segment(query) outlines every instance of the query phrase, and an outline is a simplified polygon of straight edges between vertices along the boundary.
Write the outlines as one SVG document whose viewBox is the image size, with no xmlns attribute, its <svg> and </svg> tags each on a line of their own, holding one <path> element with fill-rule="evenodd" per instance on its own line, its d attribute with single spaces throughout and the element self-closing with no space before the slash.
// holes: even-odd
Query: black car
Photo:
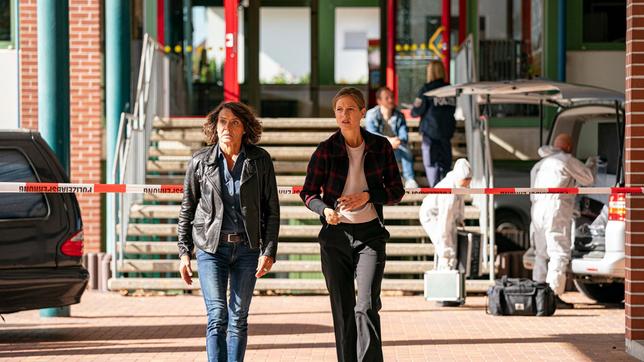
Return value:
<svg viewBox="0 0 644 362">
<path fill-rule="evenodd" d="M 24 310 L 64 306 L 79 303 L 88 281 L 88 272 L 81 264 L 83 249 L 83 230 L 80 209 L 75 193 L 0 193 L 0 313 L 9 313 Z M 66 173 L 54 154 L 38 132 L 26 130 L 1 130 L 0 135 L 0 182 L 43 182 L 54 183 L 69 182 Z"/>
</svg>

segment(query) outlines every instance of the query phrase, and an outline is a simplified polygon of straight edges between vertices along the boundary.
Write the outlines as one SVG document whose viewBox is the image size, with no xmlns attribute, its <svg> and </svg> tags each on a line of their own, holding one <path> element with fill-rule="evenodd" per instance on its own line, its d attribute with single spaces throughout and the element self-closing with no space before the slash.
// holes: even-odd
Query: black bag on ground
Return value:
<svg viewBox="0 0 644 362">
<path fill-rule="evenodd" d="M 553 315 L 556 309 L 556 298 L 553 290 L 545 283 L 536 282 L 532 280 L 524 278 L 508 278 L 505 276 L 500 279 L 495 280 L 495 285 L 488 288 L 488 300 L 486 312 L 493 315 L 547 316 Z"/>
</svg>

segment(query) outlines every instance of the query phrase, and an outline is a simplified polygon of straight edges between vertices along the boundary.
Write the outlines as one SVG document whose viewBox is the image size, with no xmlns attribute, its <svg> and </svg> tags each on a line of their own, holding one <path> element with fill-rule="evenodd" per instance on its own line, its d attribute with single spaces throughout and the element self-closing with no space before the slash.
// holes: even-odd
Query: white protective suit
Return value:
<svg viewBox="0 0 644 362">
<path fill-rule="evenodd" d="M 533 272 L 533 280 L 540 282 L 547 282 L 556 294 L 560 295 L 564 292 L 566 277 L 566 270 L 570 260 L 571 248 L 571 229 L 574 207 L 575 195 L 563 194 L 531 194 L 532 203 L 530 232 L 535 251 L 535 262 Z M 537 188 L 559 188 L 574 187 L 575 183 L 585 186 L 593 184 L 593 174 L 590 168 L 569 154 L 551 146 L 542 146 L 538 151 L 542 159 L 531 169 L 531 186 Z"/>
<path fill-rule="evenodd" d="M 450 270 L 455 268 L 456 264 L 456 239 L 457 225 L 460 225 L 464 219 L 464 196 L 451 194 L 428 194 L 423 201 L 419 213 L 419 218 L 422 225 L 435 247 L 438 259 L 437 270 Z M 434 188 L 458 188 L 457 182 L 464 179 L 471 178 L 471 168 L 469 162 L 465 159 L 458 159 L 455 164 L 453 170 L 448 173 L 445 178 L 438 183 Z"/>
</svg>

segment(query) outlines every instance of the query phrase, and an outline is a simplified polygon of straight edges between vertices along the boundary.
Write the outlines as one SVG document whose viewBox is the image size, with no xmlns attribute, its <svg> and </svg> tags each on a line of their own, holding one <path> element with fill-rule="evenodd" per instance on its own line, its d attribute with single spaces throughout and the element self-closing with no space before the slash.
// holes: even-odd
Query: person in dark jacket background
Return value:
<svg viewBox="0 0 644 362">
<path fill-rule="evenodd" d="M 339 130 L 318 145 L 309 162 L 305 181 L 300 196 L 308 208 L 320 216 L 322 227 L 319 237 L 322 270 L 330 296 L 338 361 L 365 361 L 374 362 L 383 361 L 381 330 L 379 312 L 381 305 L 380 294 L 386 259 L 385 245 L 389 235 L 384 225 L 383 205 L 399 203 L 405 193 L 392 146 L 386 138 L 369 132 L 359 125 L 366 112 L 364 96 L 357 88 L 348 87 L 340 90 L 335 96 L 332 103 Z M 357 280 L 357 300 L 353 279 Z"/>
<path fill-rule="evenodd" d="M 178 223 L 178 241 L 181 277 L 188 285 L 192 284 L 191 256 L 196 246 L 200 284 L 206 306 L 208 320 L 206 334 L 206 348 L 209 361 L 243 361 L 247 343 L 247 319 L 256 279 L 269 272 L 276 259 L 280 214 L 275 172 L 270 155 L 263 149 L 254 145 L 261 139 L 262 126 L 247 106 L 238 102 L 228 102 L 221 104 L 207 116 L 203 131 L 210 146 L 195 153 L 188 166 L 184 183 L 184 191 Z M 230 283 L 230 302 L 226 301 L 229 279 Z"/>
<path fill-rule="evenodd" d="M 413 105 L 412 116 L 421 117 L 419 128 L 422 138 L 422 158 L 429 186 L 433 187 L 443 178 L 451 168 L 452 158 L 451 141 L 455 128 L 455 107 L 452 99 L 430 97 L 425 95 L 426 92 L 449 85 L 445 80 L 445 71 L 441 61 L 436 60 L 429 63 L 427 67 L 427 82 L 419 91 Z"/>
</svg>

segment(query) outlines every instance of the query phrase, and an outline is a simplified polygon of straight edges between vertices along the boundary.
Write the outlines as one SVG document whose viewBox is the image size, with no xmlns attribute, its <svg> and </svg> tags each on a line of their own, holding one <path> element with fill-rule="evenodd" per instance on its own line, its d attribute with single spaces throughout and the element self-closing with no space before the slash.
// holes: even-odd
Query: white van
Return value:
<svg viewBox="0 0 644 362">
<path fill-rule="evenodd" d="M 486 104 L 535 104 L 541 106 L 540 115 L 544 114 L 543 107 L 555 107 L 557 112 L 545 144 L 551 144 L 559 133 L 568 133 L 573 137 L 575 148 L 573 152 L 577 158 L 583 161 L 590 156 L 599 156 L 602 160 L 593 187 L 624 186 L 624 115 L 622 107 L 624 97 L 623 93 L 601 88 L 540 80 L 517 80 L 513 81 L 468 83 L 441 88 L 426 94 L 435 97 L 459 97 L 459 107 L 464 113 L 468 144 L 468 154 L 471 160 L 475 177 L 483 175 L 483 182 L 478 187 L 494 187 L 497 176 L 491 161 L 488 131 L 485 117 L 479 117 L 479 107 Z M 607 195 L 579 195 L 578 199 L 580 207 L 573 223 L 573 247 L 571 267 L 576 287 L 587 296 L 599 302 L 607 303 L 620 302 L 624 299 L 625 194 Z M 492 200 L 488 200 L 488 208 L 481 206 L 482 220 L 481 225 L 495 225 L 493 210 L 498 210 L 499 205 Z M 534 252 L 527 251 L 523 264 L 530 268 L 534 262 Z M 489 233 L 490 244 L 493 255 L 495 233 Z M 524 202 L 516 200 L 517 205 Z"/>
</svg>

